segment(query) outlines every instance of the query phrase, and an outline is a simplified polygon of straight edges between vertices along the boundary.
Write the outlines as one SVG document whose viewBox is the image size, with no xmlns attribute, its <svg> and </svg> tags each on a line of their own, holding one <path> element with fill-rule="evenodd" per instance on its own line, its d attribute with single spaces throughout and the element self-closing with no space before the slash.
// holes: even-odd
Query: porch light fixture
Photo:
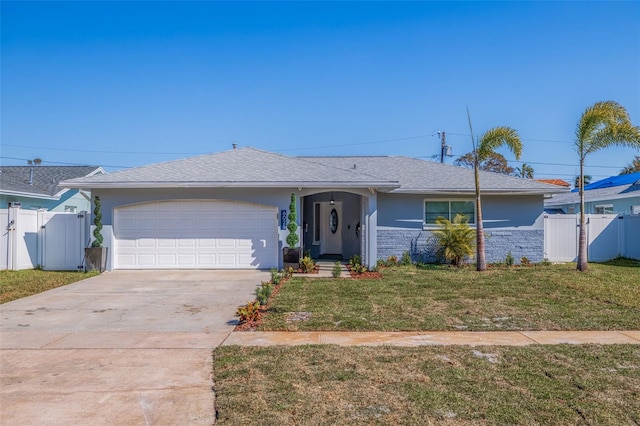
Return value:
<svg viewBox="0 0 640 426">
<path fill-rule="evenodd" d="M 333 192 L 332 191 L 330 201 L 330 205 L 335 205 L 335 201 L 333 196 Z"/>
</svg>

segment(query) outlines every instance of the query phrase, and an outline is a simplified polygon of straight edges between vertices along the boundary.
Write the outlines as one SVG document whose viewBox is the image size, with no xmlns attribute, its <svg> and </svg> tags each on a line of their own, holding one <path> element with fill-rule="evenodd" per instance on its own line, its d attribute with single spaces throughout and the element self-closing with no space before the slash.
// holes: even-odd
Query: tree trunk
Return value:
<svg viewBox="0 0 640 426">
<path fill-rule="evenodd" d="M 580 180 L 579 184 L 580 208 L 579 242 L 577 265 L 577 269 L 581 271 L 587 271 L 588 267 L 587 254 L 587 241 L 586 228 L 584 194 L 584 158 L 581 158 L 580 163 Z"/>
<path fill-rule="evenodd" d="M 486 271 L 485 249 L 484 234 L 482 218 L 479 175 L 478 165 L 476 165 L 475 170 L 476 203 L 476 259 L 477 271 Z"/>
</svg>

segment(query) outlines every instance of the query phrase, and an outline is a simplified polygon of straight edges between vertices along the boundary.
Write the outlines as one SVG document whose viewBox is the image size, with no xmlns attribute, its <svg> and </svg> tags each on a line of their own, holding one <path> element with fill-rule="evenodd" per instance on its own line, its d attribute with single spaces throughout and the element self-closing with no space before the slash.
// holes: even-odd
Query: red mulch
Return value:
<svg viewBox="0 0 640 426">
<path fill-rule="evenodd" d="M 350 265 L 347 265 L 347 269 L 349 270 L 351 277 L 351 278 L 358 279 L 375 279 L 382 278 L 382 276 L 380 272 L 376 271 L 366 271 L 360 274 L 356 274 L 351 268 Z"/>
</svg>

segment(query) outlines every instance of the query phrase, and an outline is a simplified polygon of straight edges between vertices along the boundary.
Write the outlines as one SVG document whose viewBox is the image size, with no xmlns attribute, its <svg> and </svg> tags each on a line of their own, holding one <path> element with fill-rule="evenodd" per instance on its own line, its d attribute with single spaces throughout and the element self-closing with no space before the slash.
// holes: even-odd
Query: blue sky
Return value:
<svg viewBox="0 0 640 426">
<path fill-rule="evenodd" d="M 640 2 L 284 2 L 1 2 L 1 165 L 20 165 L 33 158 L 41 158 L 44 164 L 97 164 L 113 170 L 230 149 L 232 143 L 294 155 L 402 155 L 433 160 L 441 148 L 437 131 L 445 131 L 455 158 L 471 150 L 466 108 L 470 109 L 475 135 L 499 124 L 514 127 L 525 144 L 521 160 L 533 166 L 537 178 L 557 177 L 572 181 L 579 168 L 573 143 L 576 123 L 586 107 L 599 100 L 615 100 L 627 108 L 634 123 L 640 124 Z M 640 152 L 615 147 L 589 156 L 586 171 L 596 179 L 616 174 Z"/>
</svg>

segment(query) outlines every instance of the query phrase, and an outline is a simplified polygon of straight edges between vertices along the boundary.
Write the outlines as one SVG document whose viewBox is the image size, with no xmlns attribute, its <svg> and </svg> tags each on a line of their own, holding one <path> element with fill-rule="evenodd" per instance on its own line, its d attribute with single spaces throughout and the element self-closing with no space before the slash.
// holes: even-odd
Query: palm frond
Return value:
<svg viewBox="0 0 640 426">
<path fill-rule="evenodd" d="M 484 159 L 499 148 L 506 145 L 518 160 L 520 158 L 522 151 L 522 143 L 516 130 L 505 126 L 499 126 L 488 130 L 481 136 L 478 142 L 478 156 L 480 160 Z"/>
</svg>

